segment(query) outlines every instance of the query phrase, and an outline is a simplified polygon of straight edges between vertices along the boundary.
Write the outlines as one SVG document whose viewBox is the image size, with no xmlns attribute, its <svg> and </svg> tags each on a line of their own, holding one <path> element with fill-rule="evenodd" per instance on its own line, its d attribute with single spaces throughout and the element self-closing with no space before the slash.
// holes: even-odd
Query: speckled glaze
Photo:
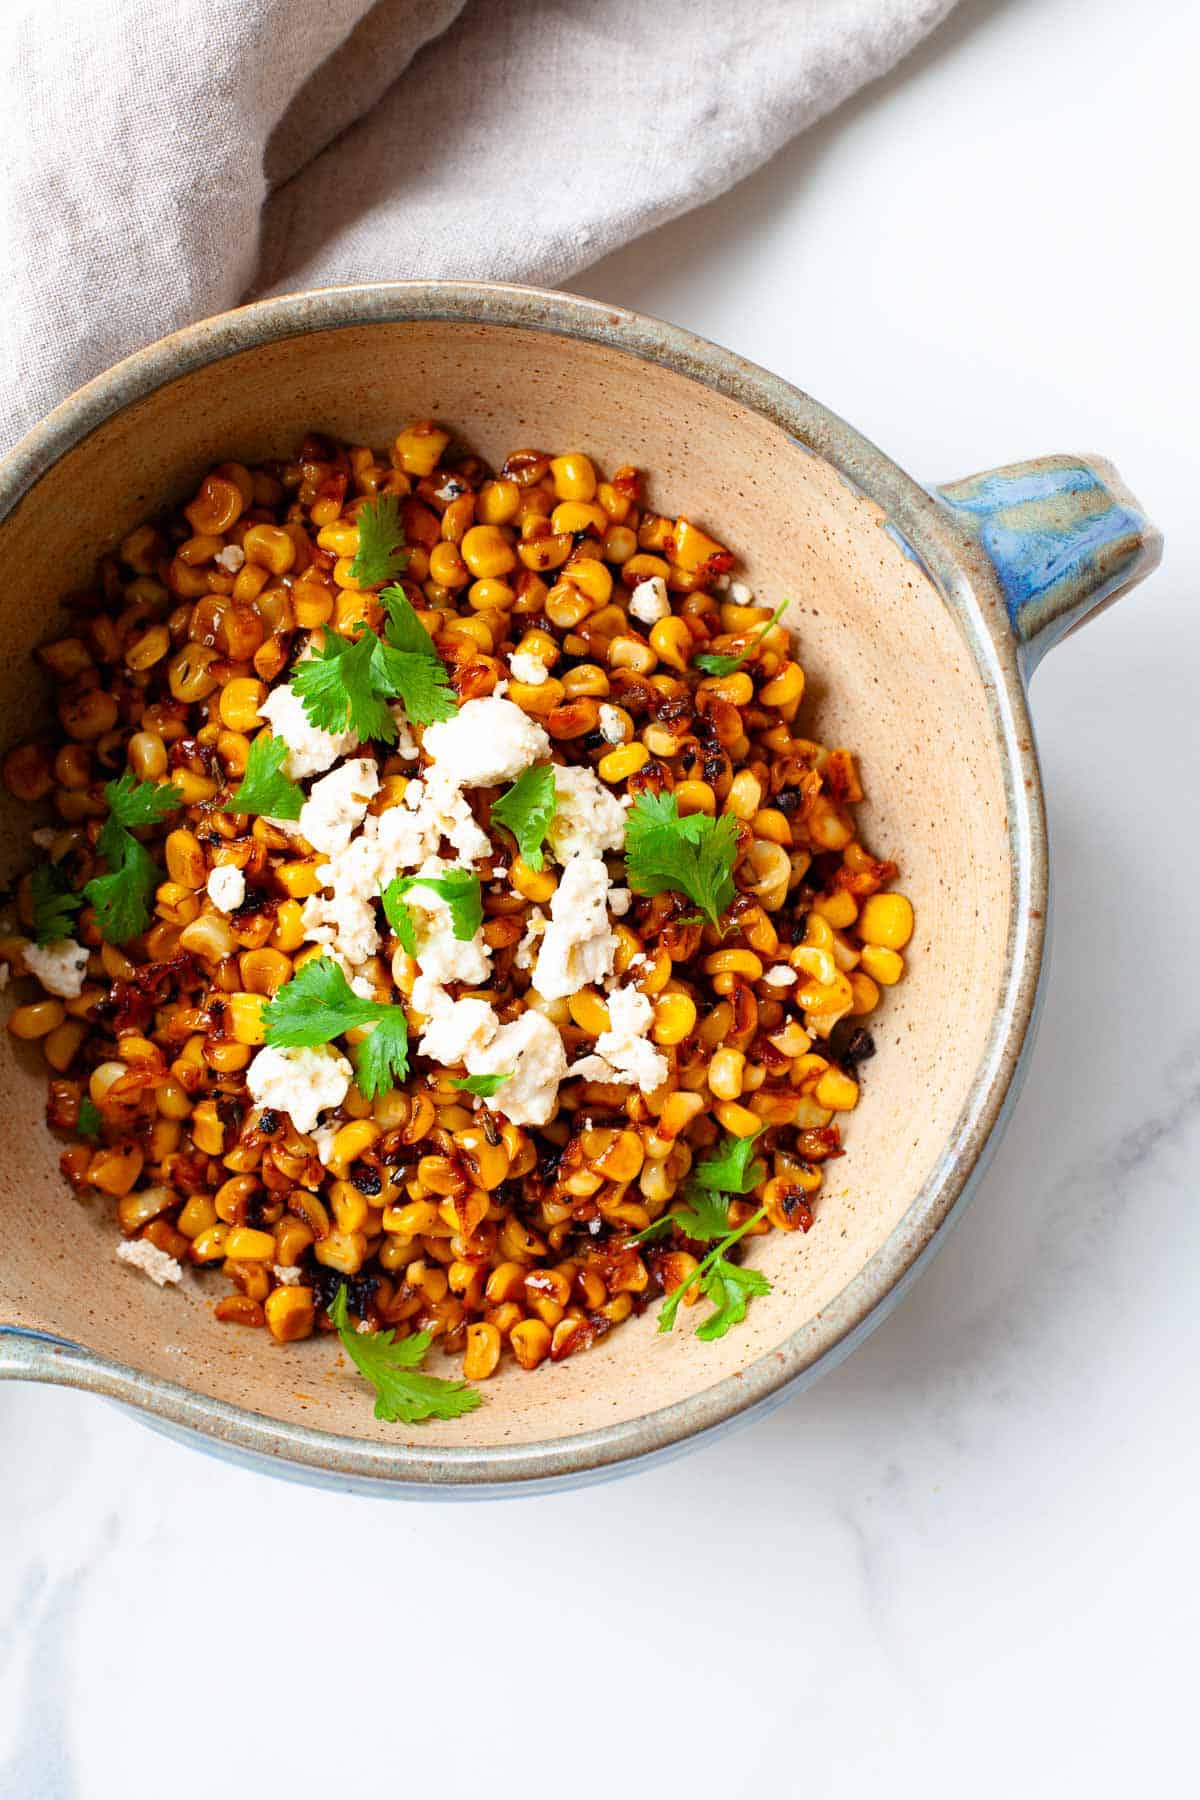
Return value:
<svg viewBox="0 0 1200 1800">
<path fill-rule="evenodd" d="M 411 416 L 440 416 L 491 458 L 526 443 L 586 449 L 607 467 L 628 459 L 652 471 L 652 502 L 696 515 L 736 550 L 763 598 L 793 596 L 786 617 L 809 675 L 813 735 L 857 748 L 868 790 L 864 834 L 878 853 L 896 855 L 918 919 L 906 979 L 872 1020 L 879 1044 L 841 1162 L 832 1165 L 812 1233 L 756 1240 L 752 1254 L 775 1287 L 723 1341 L 705 1346 L 684 1327 L 658 1337 L 652 1309 L 585 1354 L 530 1375 L 508 1368 L 484 1388 L 485 1404 L 467 1419 L 406 1429 L 373 1420 L 369 1395 L 328 1339 L 280 1349 L 258 1333 L 216 1326 L 203 1282 L 163 1293 L 115 1262 L 110 1209 L 80 1206 L 56 1174 L 57 1147 L 44 1127 L 41 1059 L 21 1046 L 0 1058 L 8 1148 L 0 1178 L 0 1376 L 76 1385 L 138 1407 L 156 1427 L 275 1473 L 371 1493 L 480 1497 L 614 1475 L 767 1408 L 847 1352 L 908 1286 L 958 1214 L 1014 1092 L 1036 1007 L 1047 907 L 1046 825 L 1024 684 L 1041 651 L 1155 566 L 1160 541 L 1109 468 L 1091 457 L 1050 457 L 935 490 L 920 487 L 845 423 L 781 380 L 681 330 L 568 295 L 476 283 L 411 283 L 330 290 L 275 299 L 199 324 L 132 357 L 67 400 L 0 466 L 0 549 L 9 578 L 0 605 L 0 706 L 7 743 L 29 730 L 29 649 L 48 632 L 55 595 L 86 580 L 95 556 L 156 507 L 181 497 L 210 462 L 288 453 L 309 427 L 380 444 Z M 0 854 L 6 876 L 28 862 L 28 812 L 7 803 L 0 810 Z"/>
</svg>

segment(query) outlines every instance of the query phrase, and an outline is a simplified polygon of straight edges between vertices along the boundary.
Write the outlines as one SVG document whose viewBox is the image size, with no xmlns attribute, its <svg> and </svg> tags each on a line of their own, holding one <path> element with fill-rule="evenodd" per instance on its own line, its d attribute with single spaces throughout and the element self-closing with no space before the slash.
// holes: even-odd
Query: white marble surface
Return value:
<svg viewBox="0 0 1200 1800">
<path fill-rule="evenodd" d="M 1081 447 L 1111 454 L 1167 534 L 1160 576 L 1051 657 L 1034 691 L 1055 843 L 1057 936 L 1040 1039 L 1024 1098 L 972 1211 L 907 1302 L 845 1366 L 767 1421 L 665 1469 L 582 1494 L 473 1508 L 344 1500 L 246 1475 L 163 1441 L 103 1402 L 52 1390 L 0 1389 L 0 1795 L 19 1800 L 190 1800 L 216 1792 L 512 1794 L 560 1789 L 576 1799 L 668 1791 L 687 1779 L 726 1795 L 961 1795 L 977 1800 L 1188 1792 L 1197 1633 L 1195 1497 L 1200 1110 L 1195 808 L 1198 528 L 1195 167 L 1200 16 L 1190 0 L 1015 0 L 970 5 L 917 60 L 721 203 L 590 271 L 582 289 L 682 321 L 788 375 L 854 420 L 924 479 L 949 478 L 1026 454 Z"/>
</svg>

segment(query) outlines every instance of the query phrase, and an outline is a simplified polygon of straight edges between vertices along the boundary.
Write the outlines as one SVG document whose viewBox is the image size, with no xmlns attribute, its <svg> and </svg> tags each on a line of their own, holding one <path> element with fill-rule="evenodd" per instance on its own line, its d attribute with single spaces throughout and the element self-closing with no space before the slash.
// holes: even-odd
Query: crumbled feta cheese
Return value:
<svg viewBox="0 0 1200 1800">
<path fill-rule="evenodd" d="M 608 903 L 612 913 L 621 918 L 628 913 L 632 904 L 632 893 L 628 888 L 614 887 L 609 890 Z"/>
<path fill-rule="evenodd" d="M 607 742 L 618 746 L 624 742 L 624 723 L 617 708 L 608 702 L 601 702 L 599 709 L 599 730 Z"/>
<path fill-rule="evenodd" d="M 748 585 L 739 581 L 732 581 L 728 590 L 730 603 L 741 606 L 747 606 L 754 604 L 754 594 Z"/>
<path fill-rule="evenodd" d="M 184 1272 L 182 1265 L 173 1257 L 145 1238 L 120 1242 L 116 1247 L 116 1255 L 119 1260 L 139 1270 L 160 1287 L 179 1284 L 182 1280 Z"/>
<path fill-rule="evenodd" d="M 555 1109 L 559 1085 L 567 1071 L 566 1054 L 557 1028 L 542 1014 L 533 1010 L 524 1012 L 516 1021 L 500 1026 L 486 1048 L 469 1052 L 465 1063 L 471 1075 L 504 1073 L 508 1076 L 488 1104 L 506 1115 L 514 1125 L 543 1125 L 551 1118 Z"/>
<path fill-rule="evenodd" d="M 273 1268 L 273 1274 L 279 1285 L 288 1286 L 303 1284 L 305 1280 L 305 1272 L 300 1266 L 287 1266 L 275 1264 Z"/>
<path fill-rule="evenodd" d="M 221 568 L 227 572 L 236 574 L 242 567 L 245 561 L 245 555 L 243 549 L 236 545 L 227 545 L 220 550 L 214 558 L 214 562 Z"/>
<path fill-rule="evenodd" d="M 231 864 L 217 865 L 210 873 L 207 882 L 207 894 L 219 911 L 229 914 L 237 910 L 245 900 L 246 886 L 245 877 L 241 869 Z"/>
<path fill-rule="evenodd" d="M 497 1015 L 489 1002 L 471 998 L 452 1001 L 440 991 L 432 997 L 434 1009 L 421 1037 L 420 1050 L 423 1055 L 446 1068 L 463 1064 L 469 1056 L 482 1052 L 495 1036 L 499 1026 Z"/>
<path fill-rule="evenodd" d="M 296 829 L 317 851 L 332 856 L 347 846 L 354 831 L 361 822 L 379 787 L 378 767 L 373 758 L 363 757 L 346 761 L 314 784 L 296 822 Z"/>
<path fill-rule="evenodd" d="M 544 730 L 511 701 L 493 695 L 465 702 L 451 719 L 432 724 L 426 730 L 423 743 L 426 754 L 439 767 L 440 775 L 458 787 L 489 786 L 515 778 L 526 768 L 550 755 L 550 740 Z"/>
<path fill-rule="evenodd" d="M 457 780 L 446 769 L 435 767 L 427 771 L 424 783 L 411 783 L 405 794 L 406 805 L 416 806 L 418 820 L 428 842 L 435 851 L 442 837 L 446 838 L 464 863 L 473 864 L 493 853 L 489 839 L 476 820 Z"/>
<path fill-rule="evenodd" d="M 554 855 L 562 864 L 580 854 L 600 857 L 605 851 L 622 849 L 625 838 L 625 813 L 616 797 L 588 767 L 555 765 L 554 770 L 557 811 L 547 831 L 547 839 Z"/>
<path fill-rule="evenodd" d="M 267 1047 L 260 1049 L 249 1064 L 246 1074 L 247 1088 L 256 1105 L 289 1114 L 298 1132 L 309 1133 L 316 1124 L 320 1112 L 340 1105 L 349 1090 L 353 1076 L 352 1066 L 345 1056 L 327 1044 L 310 1047 Z"/>
<path fill-rule="evenodd" d="M 635 987 L 613 990 L 607 1000 L 611 1028 L 597 1037 L 595 1054 L 585 1057 L 571 1067 L 569 1075 L 594 1081 L 636 1085 L 644 1094 L 652 1093 L 666 1081 L 670 1072 L 670 1063 L 647 1039 L 645 1034 L 653 1024 L 654 1013 L 651 1001 Z"/>
<path fill-rule="evenodd" d="M 551 902 L 551 915 L 534 972 L 534 986 L 545 999 L 566 998 L 588 984 L 600 983 L 611 970 L 618 941 L 610 926 L 607 907 L 608 873 L 601 857 L 580 853 L 570 858 Z"/>
<path fill-rule="evenodd" d="M 491 953 L 480 928 L 472 939 L 463 941 L 455 937 L 449 904 L 432 889 L 418 886 L 409 889 L 403 898 L 413 920 L 417 948 L 416 958 L 422 977 L 440 987 L 455 981 L 477 986 L 489 978 L 492 966 Z M 445 874 L 451 866 L 438 857 L 430 857 L 420 866 L 419 874 L 436 878 Z"/>
<path fill-rule="evenodd" d="M 398 703 L 391 706 L 390 710 L 397 729 L 397 738 L 391 752 L 404 761 L 416 761 L 420 753 L 419 748 L 412 734 L 409 722 L 402 706 Z"/>
<path fill-rule="evenodd" d="M 793 984 L 797 979 L 797 972 L 786 964 L 779 964 L 773 966 L 766 971 L 762 978 L 766 984 L 783 987 Z"/>
<path fill-rule="evenodd" d="M 57 834 L 54 828 L 44 827 L 33 830 L 30 835 L 32 843 L 37 847 L 47 851 L 52 850 Z"/>
<path fill-rule="evenodd" d="M 510 656 L 509 665 L 511 675 L 516 681 L 531 685 L 543 685 L 549 676 L 545 663 L 539 657 L 526 651 L 516 651 Z"/>
<path fill-rule="evenodd" d="M 76 998 L 82 991 L 89 950 L 70 939 L 61 939 L 44 946 L 30 944 L 24 947 L 22 955 L 27 970 L 38 979 L 47 992 L 65 998 Z"/>
<path fill-rule="evenodd" d="M 340 1127 L 336 1122 L 318 1124 L 310 1134 L 315 1142 L 319 1159 L 325 1166 L 329 1166 L 334 1156 L 334 1142 Z"/>
<path fill-rule="evenodd" d="M 629 605 L 630 616 L 647 625 L 652 625 L 670 613 L 670 601 L 664 578 L 653 576 L 638 584 L 633 590 Z"/>
<path fill-rule="evenodd" d="M 535 906 L 531 910 L 526 926 L 525 933 L 514 953 L 514 964 L 518 969 L 527 970 L 532 968 L 535 950 L 539 940 L 544 936 L 548 922 L 543 910 Z"/>
<path fill-rule="evenodd" d="M 351 754 L 358 746 L 358 737 L 353 731 L 331 734 L 313 725 L 309 720 L 299 697 L 289 685 L 281 685 L 270 692 L 259 708 L 260 716 L 267 720 L 274 734 L 286 743 L 288 751 L 282 766 L 283 773 L 294 781 L 328 770 L 341 757 Z"/>
</svg>

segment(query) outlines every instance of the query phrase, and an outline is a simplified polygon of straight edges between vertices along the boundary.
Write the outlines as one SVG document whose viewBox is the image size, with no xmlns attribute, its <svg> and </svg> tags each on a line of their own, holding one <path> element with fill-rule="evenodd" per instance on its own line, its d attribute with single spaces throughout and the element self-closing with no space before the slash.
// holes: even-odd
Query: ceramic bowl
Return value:
<svg viewBox="0 0 1200 1800">
<path fill-rule="evenodd" d="M 0 1054 L 7 1151 L 0 1172 L 0 1376 L 75 1385 L 126 1402 L 164 1428 L 279 1472 L 374 1491 L 463 1495 L 518 1491 L 625 1470 L 765 1408 L 836 1360 L 881 1317 L 930 1255 L 966 1196 L 1014 1093 L 1035 1012 L 1048 903 L 1045 821 L 1025 683 L 1043 651 L 1155 566 L 1160 540 L 1108 465 L 1088 456 L 1045 457 L 935 490 L 918 484 L 844 422 L 787 383 L 679 329 L 559 292 L 436 281 L 367 286 L 277 298 L 194 326 L 137 354 L 77 392 L 26 438 L 0 469 L 0 701 L 6 742 L 25 736 L 37 706 L 29 651 L 50 629 L 56 595 L 86 582 L 95 559 L 152 510 L 182 497 L 212 462 L 288 455 L 309 428 L 380 444 L 410 417 L 438 416 L 491 460 L 527 443 L 585 450 L 608 468 L 628 460 L 650 471 L 654 505 L 695 515 L 736 551 L 761 598 L 792 597 L 786 617 L 810 680 L 811 735 L 858 751 L 867 794 L 863 835 L 877 853 L 896 857 L 918 918 L 906 978 L 871 1021 L 878 1048 L 809 1236 L 772 1234 L 752 1251 L 774 1287 L 723 1340 L 705 1345 L 687 1327 L 658 1336 L 653 1307 L 588 1352 L 530 1374 L 506 1368 L 470 1418 L 409 1428 L 374 1421 L 369 1393 L 328 1338 L 280 1348 L 263 1333 L 218 1325 L 202 1280 L 163 1293 L 115 1261 L 112 1208 L 76 1201 L 57 1172 L 58 1145 L 45 1128 L 41 1058 Z M 0 821 L 4 873 L 26 866 L 29 814 L 10 802 Z"/>
</svg>

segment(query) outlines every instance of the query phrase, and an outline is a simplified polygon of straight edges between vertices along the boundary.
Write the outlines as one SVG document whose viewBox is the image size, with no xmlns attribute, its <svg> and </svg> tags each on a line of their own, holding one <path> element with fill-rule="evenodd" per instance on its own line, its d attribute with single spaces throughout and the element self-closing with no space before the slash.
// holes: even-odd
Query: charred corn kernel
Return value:
<svg viewBox="0 0 1200 1800">
<path fill-rule="evenodd" d="M 637 984 L 642 992 L 649 996 L 653 996 L 663 991 L 672 977 L 672 961 L 666 949 L 659 945 L 652 951 L 646 951 L 647 963 L 639 970 Z"/>
<path fill-rule="evenodd" d="M 359 547 L 359 534 L 357 525 L 348 520 L 339 519 L 331 522 L 318 531 L 317 538 L 318 547 L 333 553 L 335 557 L 354 559 Z"/>
<path fill-rule="evenodd" d="M 218 704 L 219 718 L 231 730 L 244 733 L 254 730 L 260 721 L 259 709 L 267 694 L 266 684 L 254 678 L 235 678 L 222 689 Z"/>
<path fill-rule="evenodd" d="M 345 1233 L 331 1230 L 328 1235 L 315 1243 L 313 1253 L 318 1262 L 346 1274 L 355 1274 L 362 1266 L 367 1250 L 367 1239 L 362 1232 Z"/>
<path fill-rule="evenodd" d="M 79 741 L 92 741 L 105 735 L 115 727 L 118 715 L 117 701 L 113 696 L 95 687 L 60 700 L 58 710 L 61 723 L 68 736 Z"/>
<path fill-rule="evenodd" d="M 286 530 L 267 524 L 254 524 L 247 529 L 242 540 L 242 548 L 247 562 L 264 567 L 278 578 L 292 570 L 296 555 L 296 545 Z"/>
<path fill-rule="evenodd" d="M 215 1156 L 222 1154 L 225 1144 L 225 1128 L 218 1115 L 215 1101 L 206 1098 L 197 1105 L 192 1114 L 190 1129 L 196 1148 L 206 1155 Z"/>
<path fill-rule="evenodd" d="M 314 1290 L 298 1285 L 276 1287 L 267 1297 L 263 1304 L 267 1328 L 274 1339 L 281 1344 L 299 1341 L 311 1335 L 315 1320 Z"/>
<path fill-rule="evenodd" d="M 664 663 L 682 672 L 687 670 L 694 645 L 692 634 L 685 621 L 678 616 L 670 615 L 653 624 L 649 632 L 649 642 L 659 659 Z"/>
<path fill-rule="evenodd" d="M 621 634 L 613 639 L 609 647 L 609 663 L 612 668 L 627 670 L 634 674 L 649 675 L 657 666 L 657 654 L 650 645 L 632 636 Z"/>
<path fill-rule="evenodd" d="M 17 1007 L 8 1018 L 8 1031 L 19 1039 L 30 1041 L 46 1038 L 63 1024 L 67 1014 L 60 999 L 46 999 Z"/>
<path fill-rule="evenodd" d="M 246 998 L 274 995 L 291 977 L 291 963 L 289 958 L 280 951 L 268 947 L 242 952 L 238 962 L 239 972 Z"/>
<path fill-rule="evenodd" d="M 220 1260 L 224 1257 L 225 1244 L 231 1228 L 226 1224 L 219 1222 L 201 1232 L 193 1239 L 191 1254 L 192 1260 L 199 1264 Z"/>
<path fill-rule="evenodd" d="M 593 988 L 584 988 L 567 999 L 571 1017 L 580 1029 L 594 1037 L 611 1029 L 611 1022 L 608 1010 Z"/>
<path fill-rule="evenodd" d="M 484 1321 L 478 1321 L 467 1327 L 467 1340 L 463 1363 L 463 1376 L 469 1380 L 485 1380 L 493 1374 L 499 1362 L 502 1344 L 501 1334 L 494 1324 Z"/>
<path fill-rule="evenodd" d="M 603 508 L 596 503 L 579 500 L 564 500 L 554 507 L 551 517 L 551 524 L 553 532 L 573 534 L 589 532 L 601 538 L 608 527 L 608 517 Z"/>
<path fill-rule="evenodd" d="M 147 670 L 166 656 L 170 649 L 170 634 L 165 626 L 156 624 L 130 644 L 125 652 L 125 664 L 136 673 Z"/>
<path fill-rule="evenodd" d="M 711 698 L 723 701 L 731 707 L 740 708 L 750 705 L 754 694 L 752 677 L 744 671 L 740 670 L 728 675 L 710 678 L 702 683 L 700 691 Z"/>
<path fill-rule="evenodd" d="M 535 538 L 523 539 L 516 549 L 521 562 L 527 570 L 540 573 L 559 568 L 566 562 L 574 547 L 574 540 L 567 535 L 548 532 Z M 555 617 L 551 611 L 548 616 Z"/>
<path fill-rule="evenodd" d="M 605 606 L 611 597 L 613 589 L 613 576 L 602 560 L 595 557 L 583 558 L 577 553 L 562 570 L 563 582 L 569 584 L 577 593 L 582 594 L 593 608 Z"/>
<path fill-rule="evenodd" d="M 236 1042 L 243 1045 L 258 1045 L 265 1041 L 265 1030 L 262 1015 L 265 999 L 263 994 L 250 992 L 235 992 L 227 996 L 227 1017 L 230 1031 Z"/>
<path fill-rule="evenodd" d="M 715 1108 L 717 1118 L 723 1128 L 733 1136 L 743 1138 L 755 1135 L 761 1127 L 761 1121 L 755 1113 L 735 1101 L 722 1101 Z"/>
<path fill-rule="evenodd" d="M 549 1353 L 551 1345 L 551 1329 L 539 1319 L 526 1319 L 515 1325 L 508 1336 L 514 1357 L 524 1370 L 536 1369 Z"/>
<path fill-rule="evenodd" d="M 368 1226 L 369 1212 L 368 1201 L 349 1181 L 339 1180 L 332 1183 L 329 1195 L 336 1230 L 344 1235 L 363 1231 Z"/>
<path fill-rule="evenodd" d="M 324 884 L 318 873 L 319 868 L 324 867 L 324 858 L 283 864 L 275 870 L 276 877 L 291 899 L 301 900 L 319 892 Z"/>
<path fill-rule="evenodd" d="M 441 541 L 430 550 L 430 579 L 443 588 L 454 590 L 467 585 L 471 578 L 468 566 L 464 561 L 457 546 Z"/>
<path fill-rule="evenodd" d="M 216 1210 L 209 1196 L 198 1194 L 189 1197 L 182 1206 L 175 1222 L 177 1231 L 193 1241 L 217 1223 Z"/>
<path fill-rule="evenodd" d="M 494 1304 L 522 1298 L 524 1291 L 523 1283 L 526 1271 L 519 1263 L 510 1261 L 499 1264 L 488 1276 L 485 1290 L 487 1299 Z"/>
<path fill-rule="evenodd" d="M 734 776 L 724 802 L 723 811 L 746 821 L 752 820 L 757 812 L 762 798 L 762 787 L 757 777 L 749 770 L 743 769 Z"/>
<path fill-rule="evenodd" d="M 191 831 L 181 828 L 168 833 L 164 848 L 166 867 L 171 880 L 183 888 L 194 891 L 203 887 L 207 879 L 207 867 L 204 851 L 197 837 Z"/>
<path fill-rule="evenodd" d="M 858 920 L 858 935 L 869 945 L 895 951 L 901 951 L 910 940 L 914 926 L 913 907 L 904 895 L 893 893 L 871 895 L 866 901 Z"/>
<path fill-rule="evenodd" d="M 639 1176 L 645 1160 L 645 1149 L 636 1131 L 626 1129 L 616 1133 L 613 1141 L 596 1159 L 596 1169 L 608 1181 L 622 1184 L 634 1181 Z"/>
<path fill-rule="evenodd" d="M 275 927 L 271 941 L 274 948 L 285 953 L 295 952 L 303 944 L 305 934 L 301 907 L 298 900 L 289 898 L 281 903 L 277 910 Z"/>
<path fill-rule="evenodd" d="M 475 579 L 492 579 L 505 576 L 518 566 L 518 558 L 510 538 L 499 525 L 477 524 L 466 531 L 460 544 L 461 560 Z M 435 579 L 442 579 L 437 573 L 433 554 L 431 554 L 431 573 Z"/>
<path fill-rule="evenodd" d="M 75 1019 L 67 1019 L 42 1038 L 42 1053 L 49 1066 L 59 1073 L 64 1073 L 69 1067 L 80 1047 L 86 1034 L 87 1027 L 83 1022 Z"/>
<path fill-rule="evenodd" d="M 678 1090 L 670 1094 L 664 1104 L 658 1121 L 658 1132 L 663 1138 L 674 1140 L 705 1110 L 706 1103 L 702 1095 Z"/>
<path fill-rule="evenodd" d="M 814 846 L 821 851 L 843 850 L 853 840 L 853 825 L 845 811 L 823 795 L 816 795 L 807 814 L 806 822 L 810 838 Z"/>
<path fill-rule="evenodd" d="M 89 1161 L 86 1174 L 88 1184 L 118 1199 L 129 1193 L 141 1174 L 144 1163 L 144 1153 L 138 1145 L 128 1144 L 97 1151 Z"/>
<path fill-rule="evenodd" d="M 183 511 L 196 534 L 221 536 L 227 532 L 240 516 L 249 501 L 233 481 L 213 473 L 202 482 L 193 501 Z"/>
<path fill-rule="evenodd" d="M 393 459 L 406 474 L 418 477 L 426 477 L 432 474 L 450 440 L 450 435 L 427 419 L 408 425 L 394 440 Z"/>
<path fill-rule="evenodd" d="M 742 1096 L 746 1059 L 742 1051 L 730 1048 L 723 1048 L 716 1051 L 712 1058 L 708 1072 L 708 1085 L 714 1096 L 722 1100 L 735 1100 Z"/>
<path fill-rule="evenodd" d="M 130 738 L 126 753 L 130 768 L 140 780 L 160 781 L 167 774 L 168 762 L 166 747 L 161 735 L 155 732 L 139 731 Z"/>
<path fill-rule="evenodd" d="M 272 1233 L 247 1227 L 231 1226 L 225 1241 L 224 1252 L 227 1259 L 233 1261 L 263 1261 L 274 1258 L 275 1240 Z"/>
<path fill-rule="evenodd" d="M 879 987 L 871 977 L 863 973 L 860 968 L 849 975 L 852 996 L 851 1013 L 856 1016 L 864 1016 L 874 1010 L 880 999 Z"/>
<path fill-rule="evenodd" d="M 845 890 L 839 890 L 832 894 L 819 897 L 814 903 L 813 911 L 817 913 L 836 929 L 845 930 L 853 924 L 858 914 L 857 904 L 851 894 Z"/>
<path fill-rule="evenodd" d="M 218 963 L 235 952 L 237 943 L 232 930 L 226 919 L 217 913 L 205 913 L 181 930 L 179 941 L 180 947 L 208 963 Z"/>
<path fill-rule="evenodd" d="M 683 1042 L 695 1029 L 697 1018 L 697 1008 L 691 997 L 687 993 L 670 991 L 660 995 L 654 1005 L 654 1022 L 651 1033 L 652 1040 L 660 1046 L 672 1046 Z"/>
<path fill-rule="evenodd" d="M 336 1176 L 344 1178 L 348 1173 L 350 1167 L 382 1134 L 380 1125 L 372 1118 L 364 1118 L 340 1127 L 334 1137 L 326 1165 Z"/>
<path fill-rule="evenodd" d="M 486 578 L 473 581 L 466 594 L 469 604 L 479 612 L 505 613 L 513 607 L 517 595 L 510 584 L 499 578 Z"/>
<path fill-rule="evenodd" d="M 804 672 L 799 665 L 793 662 L 788 662 L 761 688 L 759 697 L 763 705 L 780 710 L 786 717 L 795 711 L 803 697 L 805 688 Z"/>
<path fill-rule="evenodd" d="M 601 758 L 597 766 L 597 772 L 602 780 L 612 785 L 620 784 L 645 766 L 650 761 L 650 754 L 643 743 L 635 742 L 616 747 Z"/>
<path fill-rule="evenodd" d="M 216 796 L 219 786 L 218 781 L 198 775 L 192 771 L 184 769 L 175 771 L 172 777 L 173 784 L 179 791 L 183 805 L 187 806 L 200 804 Z"/>
<path fill-rule="evenodd" d="M 878 985 L 888 987 L 897 984 L 904 972 L 904 959 L 895 949 L 868 943 L 862 951 L 861 968 Z"/>
<path fill-rule="evenodd" d="M 312 630 L 326 624 L 332 616 L 335 602 L 333 593 L 326 583 L 312 579 L 296 581 L 291 592 L 293 613 L 297 627 Z"/>
<path fill-rule="evenodd" d="M 517 856 L 513 859 L 510 869 L 510 881 L 516 892 L 526 899 L 542 906 L 550 900 L 557 888 L 557 879 L 548 867 L 539 872 L 532 870 L 522 857 Z"/>
<path fill-rule="evenodd" d="M 706 957 L 703 967 L 709 975 L 736 974 L 748 981 L 754 982 L 762 979 L 763 971 L 762 961 L 754 952 L 743 949 L 729 949 L 715 952 Z"/>
<path fill-rule="evenodd" d="M 218 684 L 218 678 L 212 671 L 212 664 L 218 660 L 218 653 L 214 647 L 188 641 L 167 663 L 168 684 L 172 695 L 178 701 L 190 703 L 202 700 L 214 691 Z"/>
<path fill-rule="evenodd" d="M 191 1101 L 185 1091 L 175 1079 L 169 1079 L 162 1082 L 154 1091 L 155 1107 L 160 1116 L 172 1120 L 181 1120 L 190 1116 L 192 1109 Z"/>
<path fill-rule="evenodd" d="M 673 533 L 674 551 L 673 560 L 678 567 L 689 573 L 698 573 L 716 558 L 727 568 L 730 559 L 724 547 L 682 515 L 676 520 Z"/>
<path fill-rule="evenodd" d="M 505 477 L 483 482 L 476 499 L 476 514 L 481 523 L 491 525 L 504 525 L 515 519 L 520 508 L 521 491 L 515 482 Z"/>
<path fill-rule="evenodd" d="M 677 782 L 673 791 L 679 814 L 684 817 L 689 814 L 702 813 L 712 816 L 716 811 L 716 796 L 711 786 L 706 782 L 690 779 Z"/>
<path fill-rule="evenodd" d="M 556 497 L 560 500 L 592 501 L 596 495 L 597 479 L 593 464 L 587 456 L 580 452 L 571 452 L 550 460 L 549 469 Z"/>
<path fill-rule="evenodd" d="M 813 1095 L 819 1105 L 833 1111 L 850 1111 L 857 1106 L 859 1095 L 858 1085 L 851 1077 L 832 1067 L 824 1071 L 818 1079 Z"/>
</svg>

